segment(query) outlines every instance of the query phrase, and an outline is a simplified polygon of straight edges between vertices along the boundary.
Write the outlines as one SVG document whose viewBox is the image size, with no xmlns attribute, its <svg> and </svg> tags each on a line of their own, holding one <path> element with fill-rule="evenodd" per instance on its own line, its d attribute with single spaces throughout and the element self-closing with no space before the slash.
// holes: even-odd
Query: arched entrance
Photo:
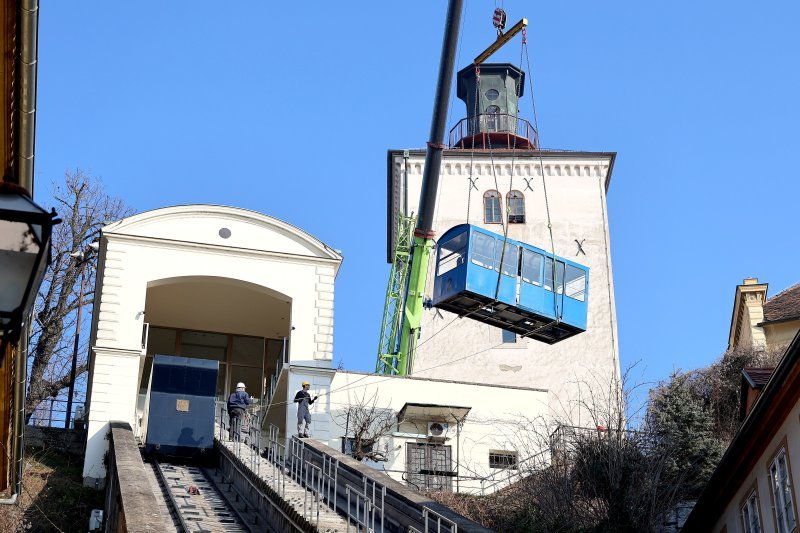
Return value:
<svg viewBox="0 0 800 533">
<path fill-rule="evenodd" d="M 229 278 L 202 276 L 189 276 L 160 280 L 148 283 L 145 300 L 143 342 L 147 354 L 141 359 L 139 375 L 139 394 L 137 412 L 141 427 L 147 427 L 144 423 L 146 397 L 154 354 L 171 355 L 216 360 L 221 364 L 217 386 L 217 399 L 223 402 L 239 382 L 245 382 L 249 393 L 258 405 L 268 400 L 269 382 L 288 358 L 292 305 L 291 298 L 265 287 Z"/>
</svg>

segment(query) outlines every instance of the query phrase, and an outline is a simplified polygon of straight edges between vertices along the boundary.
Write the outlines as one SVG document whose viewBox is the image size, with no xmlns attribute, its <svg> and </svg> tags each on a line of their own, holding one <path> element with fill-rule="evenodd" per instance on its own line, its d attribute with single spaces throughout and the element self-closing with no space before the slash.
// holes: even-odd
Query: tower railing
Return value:
<svg viewBox="0 0 800 533">
<path fill-rule="evenodd" d="M 539 148 L 538 131 L 526 120 L 516 115 L 504 113 L 485 113 L 468 117 L 461 120 L 449 131 L 449 148 L 509 148 L 513 147 L 522 148 Z"/>
</svg>

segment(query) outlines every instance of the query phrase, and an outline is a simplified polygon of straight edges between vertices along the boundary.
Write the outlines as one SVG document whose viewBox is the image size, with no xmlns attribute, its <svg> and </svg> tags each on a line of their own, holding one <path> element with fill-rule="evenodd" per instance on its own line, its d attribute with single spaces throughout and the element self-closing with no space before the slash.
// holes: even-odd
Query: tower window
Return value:
<svg viewBox="0 0 800 533">
<path fill-rule="evenodd" d="M 496 114 L 500 112 L 500 110 L 499 106 L 495 105 L 491 105 L 486 108 L 486 112 L 492 114 Z"/>
<path fill-rule="evenodd" d="M 496 100 L 499 96 L 499 92 L 495 89 L 490 89 L 486 91 L 485 95 L 488 100 L 492 101 Z"/>
<path fill-rule="evenodd" d="M 496 190 L 489 190 L 484 195 L 484 222 L 488 224 L 498 224 L 502 222 L 502 217 L 500 195 Z"/>
<path fill-rule="evenodd" d="M 507 201 L 508 223 L 525 223 L 525 212 L 524 197 L 522 193 L 518 191 L 511 191 L 507 196 Z"/>
</svg>

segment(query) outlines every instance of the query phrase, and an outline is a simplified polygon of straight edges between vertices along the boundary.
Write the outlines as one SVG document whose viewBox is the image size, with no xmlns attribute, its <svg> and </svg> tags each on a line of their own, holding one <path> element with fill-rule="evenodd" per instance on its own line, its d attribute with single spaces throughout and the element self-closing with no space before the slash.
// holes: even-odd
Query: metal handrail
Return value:
<svg viewBox="0 0 800 533">
<path fill-rule="evenodd" d="M 458 529 L 458 525 L 453 521 L 431 509 L 429 507 L 423 506 L 423 520 L 425 533 L 433 530 L 429 528 L 429 521 L 435 521 L 436 525 L 435 531 L 438 533 L 442 533 L 442 525 L 446 526 L 449 533 L 457 533 Z"/>
<path fill-rule="evenodd" d="M 505 133 L 526 139 L 531 146 L 538 148 L 539 144 L 538 133 L 529 121 L 518 116 L 506 113 L 485 113 L 463 118 L 449 131 L 449 148 L 465 148 L 464 139 L 482 134 L 495 133 Z"/>
<path fill-rule="evenodd" d="M 386 487 L 376 481 L 365 476 L 363 479 L 363 492 L 370 501 L 370 527 L 372 531 L 383 531 L 385 510 Z M 380 529 L 376 529 L 376 512 L 380 513 Z M 371 484 L 371 491 L 369 490 Z"/>
<path fill-rule="evenodd" d="M 372 503 L 368 497 L 356 489 L 348 485 L 345 489 L 347 501 L 346 513 L 347 527 L 347 531 L 350 531 L 351 521 L 355 523 L 355 530 L 360 533 L 362 525 L 365 531 L 373 531 L 369 525 L 369 517 L 372 513 Z M 351 513 L 353 508 L 351 495 L 354 495 L 355 513 Z M 364 511 L 361 512 L 362 506 Z"/>
</svg>

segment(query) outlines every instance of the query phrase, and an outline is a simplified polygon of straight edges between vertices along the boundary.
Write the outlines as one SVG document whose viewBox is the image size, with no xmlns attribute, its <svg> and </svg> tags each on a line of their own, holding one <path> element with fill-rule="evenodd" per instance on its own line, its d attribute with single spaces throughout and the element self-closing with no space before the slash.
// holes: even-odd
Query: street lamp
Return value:
<svg viewBox="0 0 800 533">
<path fill-rule="evenodd" d="M 80 287 L 78 295 L 78 303 L 75 334 L 74 339 L 68 395 L 65 422 L 65 428 L 69 428 L 70 423 L 74 391 L 80 335 L 81 323 L 81 314 L 83 302 L 83 297 L 85 289 L 85 268 L 87 263 L 90 259 L 92 254 L 99 250 L 99 242 L 92 242 L 86 246 L 85 250 L 74 252 L 69 255 L 75 262 L 75 266 L 81 268 L 81 276 Z"/>
<path fill-rule="evenodd" d="M 40 287 L 46 268 L 50 262 L 50 238 L 53 225 L 60 223 L 54 210 L 49 213 L 33 202 L 27 190 L 18 185 L 7 182 L 0 182 L 0 335 L 4 340 L 14 342 L 20 337 L 24 318 L 31 308 Z"/>
</svg>

